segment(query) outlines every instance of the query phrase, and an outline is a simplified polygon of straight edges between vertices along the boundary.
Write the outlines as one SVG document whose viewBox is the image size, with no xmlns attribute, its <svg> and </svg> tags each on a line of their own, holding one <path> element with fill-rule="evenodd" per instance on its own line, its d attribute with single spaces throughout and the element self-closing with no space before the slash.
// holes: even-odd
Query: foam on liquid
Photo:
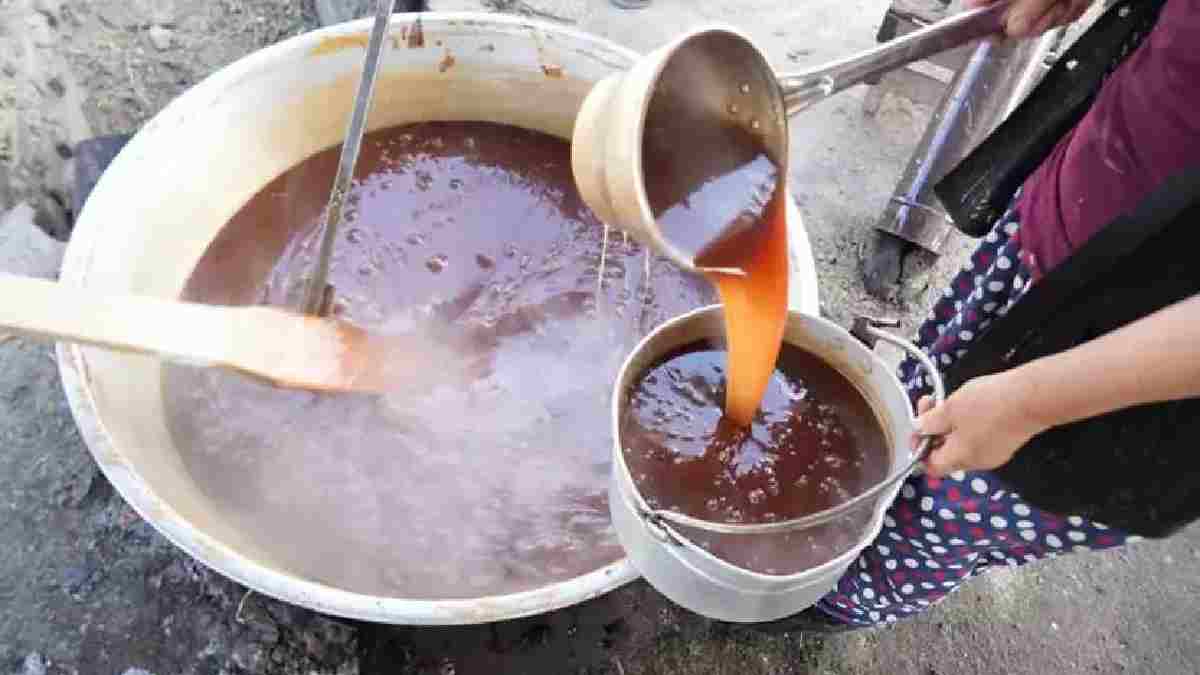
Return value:
<svg viewBox="0 0 1200 675">
<path fill-rule="evenodd" d="M 367 135 L 332 266 L 338 315 L 382 331 L 424 331 L 438 343 L 431 355 L 454 349 L 460 359 L 480 362 L 474 377 L 410 390 L 385 398 L 278 390 L 223 372 L 169 366 L 163 377 L 169 424 L 186 467 L 223 516 L 279 565 L 320 582 L 354 591 L 411 598 L 465 598 L 528 590 L 598 569 L 623 555 L 612 531 L 606 501 L 612 439 L 606 412 L 617 368 L 636 340 L 666 318 L 713 301 L 707 284 L 672 267 L 618 236 L 609 240 L 601 297 L 595 296 L 603 228 L 579 198 L 570 175 L 569 146 L 559 139 L 510 127 L 478 123 L 443 123 L 384 130 Z M 314 229 L 336 166 L 338 148 L 331 148 L 294 167 L 250 200 L 214 241 L 188 282 L 187 299 L 229 304 L 295 301 L 301 286 L 294 272 L 308 270 L 317 246 Z M 445 361 L 431 356 L 427 368 L 437 374 Z"/>
</svg>

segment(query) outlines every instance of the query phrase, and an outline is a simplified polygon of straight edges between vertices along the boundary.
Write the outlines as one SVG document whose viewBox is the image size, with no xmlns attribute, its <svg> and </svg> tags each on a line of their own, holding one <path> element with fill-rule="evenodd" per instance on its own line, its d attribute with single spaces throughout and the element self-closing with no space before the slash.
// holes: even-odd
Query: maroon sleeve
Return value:
<svg viewBox="0 0 1200 675">
<path fill-rule="evenodd" d="M 1152 33 L 1130 57 L 1107 79 L 1091 109 L 1025 183 L 1018 205 L 1022 246 L 1032 258 L 1033 267 L 1044 273 L 1059 263 L 1101 227 L 1133 208 L 1168 177 L 1186 168 L 1200 166 L 1200 0 L 1168 0 Z"/>
</svg>

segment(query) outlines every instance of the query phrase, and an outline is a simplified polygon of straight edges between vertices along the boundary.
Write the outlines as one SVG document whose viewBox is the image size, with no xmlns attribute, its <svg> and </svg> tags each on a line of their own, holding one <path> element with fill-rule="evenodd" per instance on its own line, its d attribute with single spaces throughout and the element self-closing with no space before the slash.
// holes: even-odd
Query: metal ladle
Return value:
<svg viewBox="0 0 1200 675">
<path fill-rule="evenodd" d="M 668 90 L 689 118 L 717 125 L 740 125 L 755 135 L 781 175 L 787 176 L 788 118 L 843 90 L 875 76 L 984 37 L 1002 33 L 1009 0 L 1001 0 L 983 8 L 967 11 L 859 54 L 798 73 L 776 75 L 763 54 L 744 34 L 725 26 L 697 29 L 641 58 L 628 72 L 614 75 L 598 83 L 587 96 L 575 123 L 572 147 L 572 169 L 583 199 L 603 222 L 619 228 L 687 270 L 696 271 L 695 256 L 703 246 L 685 245 L 663 233 L 651 211 L 642 156 L 647 113 L 657 92 Z M 723 231 L 715 228 L 708 242 L 719 239 Z M 701 226 L 721 226 L 725 223 L 710 223 Z"/>
</svg>

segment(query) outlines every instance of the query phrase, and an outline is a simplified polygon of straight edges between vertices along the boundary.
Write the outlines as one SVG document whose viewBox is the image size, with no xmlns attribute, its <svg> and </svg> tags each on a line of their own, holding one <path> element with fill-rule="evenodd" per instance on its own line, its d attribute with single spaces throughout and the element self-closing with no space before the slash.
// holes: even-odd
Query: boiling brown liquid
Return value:
<svg viewBox="0 0 1200 675">
<path fill-rule="evenodd" d="M 732 523 L 764 523 L 807 515 L 844 502 L 878 482 L 889 464 L 888 441 L 870 405 L 846 378 L 815 355 L 784 344 L 761 405 L 750 426 L 742 428 L 723 417 L 721 405 L 727 384 L 724 352 L 705 344 L 692 344 L 666 357 L 650 368 L 632 385 L 620 424 L 626 460 L 638 488 L 652 508 L 675 510 L 708 520 Z M 868 523 L 874 505 L 868 505 L 832 524 L 788 534 L 722 536 L 688 531 L 689 536 L 719 556 L 741 566 L 761 572 L 785 574 L 811 568 L 850 549 Z"/>
<path fill-rule="evenodd" d="M 735 268 L 744 275 L 713 272 L 706 275 L 718 290 L 725 312 L 729 382 L 724 411 L 731 421 L 748 426 L 761 402 L 777 358 L 786 321 L 788 294 L 787 234 L 783 179 L 776 161 L 767 154 L 760 135 L 725 116 L 714 116 L 709 109 L 692 104 L 686 88 L 706 85 L 698 80 L 706 70 L 681 58 L 668 61 L 648 108 L 643 137 L 643 169 L 651 211 L 668 240 L 681 248 L 701 268 Z"/>
<path fill-rule="evenodd" d="M 478 123 L 443 123 L 389 129 L 366 136 L 331 270 L 338 315 L 376 330 L 421 330 L 440 339 L 427 368 L 443 370 L 445 349 L 480 365 L 473 379 L 387 397 L 329 396 L 273 389 L 228 373 L 171 366 L 165 370 L 164 387 L 170 427 L 190 474 L 227 520 L 286 569 L 346 590 L 410 598 L 471 597 L 526 590 L 586 573 L 623 557 L 609 522 L 606 497 L 612 439 L 605 414 L 616 370 L 636 340 L 666 318 L 713 301 L 708 284 L 655 257 L 617 235 L 609 243 L 602 295 L 596 296 L 603 227 L 582 204 L 570 174 L 569 145 L 559 139 L 506 126 Z M 315 228 L 335 172 L 339 148 L 331 148 L 288 170 L 248 202 L 219 234 L 192 274 L 184 296 L 190 300 L 227 304 L 295 302 L 316 250 Z"/>
</svg>

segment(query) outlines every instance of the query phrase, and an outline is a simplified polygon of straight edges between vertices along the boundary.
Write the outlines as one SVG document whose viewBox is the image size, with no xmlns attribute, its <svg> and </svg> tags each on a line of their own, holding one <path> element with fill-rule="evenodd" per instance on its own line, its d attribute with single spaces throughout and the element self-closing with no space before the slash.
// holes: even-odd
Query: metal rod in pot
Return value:
<svg viewBox="0 0 1200 675">
<path fill-rule="evenodd" d="M 337 232 L 343 218 L 345 198 L 349 190 L 360 148 L 380 63 L 382 59 L 382 49 L 388 26 L 395 7 L 395 0 L 379 0 L 368 44 L 350 121 L 345 136 L 337 171 L 322 225 L 321 238 L 316 262 L 306 285 L 300 312 L 313 315 L 321 315 L 328 311 L 330 291 L 327 282 L 331 258 Z"/>
</svg>

